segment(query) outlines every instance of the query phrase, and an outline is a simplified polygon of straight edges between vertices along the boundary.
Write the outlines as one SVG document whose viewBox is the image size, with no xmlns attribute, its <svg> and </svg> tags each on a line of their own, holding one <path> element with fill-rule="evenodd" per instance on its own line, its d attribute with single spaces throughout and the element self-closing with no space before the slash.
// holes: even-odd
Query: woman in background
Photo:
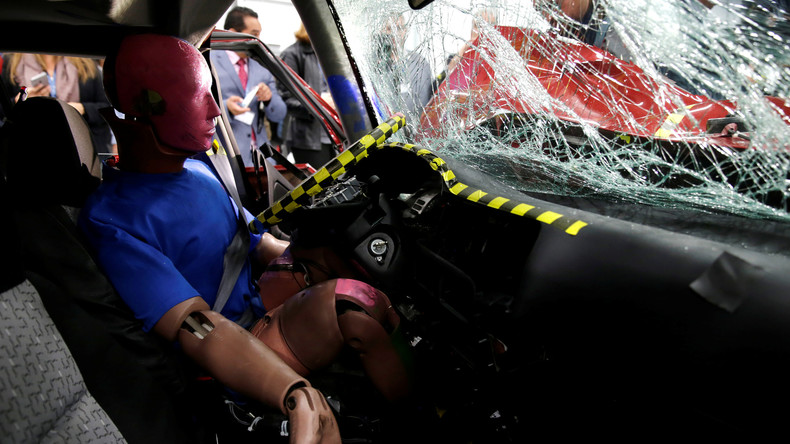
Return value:
<svg viewBox="0 0 790 444">
<path fill-rule="evenodd" d="M 68 57 L 42 54 L 29 54 L 15 53 L 8 55 L 4 72 L 12 87 L 17 88 L 25 86 L 28 97 L 43 96 L 57 97 L 73 106 L 86 120 L 90 128 L 95 148 L 98 154 L 111 154 L 111 132 L 108 124 L 99 113 L 99 109 L 111 106 L 104 92 L 101 70 L 95 60 L 87 58 Z M 30 79 L 42 72 L 46 73 L 47 82 L 34 87 Z"/>
</svg>

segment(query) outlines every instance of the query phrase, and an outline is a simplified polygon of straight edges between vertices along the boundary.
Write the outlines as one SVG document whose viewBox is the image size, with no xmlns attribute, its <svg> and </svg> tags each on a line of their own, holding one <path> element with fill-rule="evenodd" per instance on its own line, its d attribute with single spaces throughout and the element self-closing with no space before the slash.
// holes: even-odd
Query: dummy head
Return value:
<svg viewBox="0 0 790 444">
<path fill-rule="evenodd" d="M 205 60 L 195 47 L 175 37 L 147 34 L 125 37 L 116 54 L 110 54 L 105 63 L 104 83 L 107 94 L 114 107 L 128 117 L 150 124 L 157 140 L 161 145 L 190 153 L 205 151 L 210 145 L 215 129 L 215 118 L 221 113 L 211 93 L 211 74 Z"/>
</svg>

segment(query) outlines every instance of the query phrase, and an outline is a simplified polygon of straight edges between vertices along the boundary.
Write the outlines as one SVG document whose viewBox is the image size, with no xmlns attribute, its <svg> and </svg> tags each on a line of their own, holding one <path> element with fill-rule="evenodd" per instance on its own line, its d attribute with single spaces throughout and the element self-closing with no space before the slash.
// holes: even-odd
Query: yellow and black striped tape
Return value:
<svg viewBox="0 0 790 444">
<path fill-rule="evenodd" d="M 507 198 L 492 195 L 482 190 L 470 187 L 460 182 L 448 167 L 446 162 L 428 150 L 419 148 L 413 145 L 395 142 L 384 145 L 385 140 L 405 125 L 405 118 L 399 115 L 392 117 L 362 138 L 269 208 L 256 217 L 264 227 L 272 226 L 282 221 L 286 214 L 290 214 L 303 205 L 309 204 L 309 198 L 319 193 L 346 171 L 346 167 L 352 166 L 368 155 L 368 149 L 396 148 L 406 150 L 429 162 L 431 168 L 440 174 L 451 193 L 470 201 L 519 216 L 525 216 L 561 229 L 571 235 L 577 235 L 588 223 L 568 217 L 558 213 L 542 209 L 536 206 L 513 201 Z M 249 228 L 256 232 L 254 221 Z"/>
<path fill-rule="evenodd" d="M 405 125 L 405 118 L 399 114 L 390 118 L 353 144 L 281 199 L 258 215 L 256 219 L 266 227 L 272 226 L 282 221 L 286 214 L 290 214 L 302 206 L 310 203 L 310 198 L 323 190 L 345 172 L 347 167 L 353 166 L 368 155 L 368 149 L 383 144 L 386 139 Z M 257 232 L 254 220 L 249 226 L 253 232 Z"/>
<path fill-rule="evenodd" d="M 570 235 L 575 235 L 589 223 L 571 218 L 558 213 L 542 209 L 536 206 L 514 201 L 510 199 L 490 194 L 480 189 L 474 188 L 461 183 L 443 160 L 427 150 L 419 148 L 413 145 L 394 142 L 384 145 L 384 147 L 399 148 L 413 153 L 429 162 L 430 166 L 441 175 L 451 193 L 470 201 L 519 216 L 526 216 L 561 229 Z"/>
</svg>

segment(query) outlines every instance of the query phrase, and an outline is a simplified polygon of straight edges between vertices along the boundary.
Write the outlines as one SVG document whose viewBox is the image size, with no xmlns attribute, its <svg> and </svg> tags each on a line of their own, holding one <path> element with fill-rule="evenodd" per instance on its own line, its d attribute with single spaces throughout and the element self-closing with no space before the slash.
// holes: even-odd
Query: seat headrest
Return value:
<svg viewBox="0 0 790 444">
<path fill-rule="evenodd" d="M 33 203 L 55 203 L 81 208 L 88 195 L 97 188 L 101 180 L 101 165 L 91 138 L 91 133 L 87 123 L 75 108 L 60 100 L 48 97 L 34 97 L 18 103 L 14 106 L 7 120 L 7 172 L 8 184 L 13 194 Z"/>
</svg>

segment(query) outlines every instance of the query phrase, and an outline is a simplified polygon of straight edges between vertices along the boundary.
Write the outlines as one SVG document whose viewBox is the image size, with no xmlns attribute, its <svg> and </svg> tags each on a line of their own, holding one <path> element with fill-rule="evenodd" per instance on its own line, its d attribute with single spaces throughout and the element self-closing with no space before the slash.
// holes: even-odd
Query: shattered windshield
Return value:
<svg viewBox="0 0 790 444">
<path fill-rule="evenodd" d="M 524 191 L 564 196 L 592 197 L 672 208 L 688 208 L 787 222 L 790 191 L 790 20 L 782 2 L 754 0 L 731 1 L 673 0 L 601 0 L 564 2 L 578 5 L 576 9 L 554 0 L 439 0 L 415 12 L 402 0 L 367 2 L 336 0 L 335 6 L 373 105 L 382 120 L 399 111 L 407 116 L 407 129 L 396 134 L 395 139 L 428 148 L 440 157 L 457 159 Z"/>
</svg>

